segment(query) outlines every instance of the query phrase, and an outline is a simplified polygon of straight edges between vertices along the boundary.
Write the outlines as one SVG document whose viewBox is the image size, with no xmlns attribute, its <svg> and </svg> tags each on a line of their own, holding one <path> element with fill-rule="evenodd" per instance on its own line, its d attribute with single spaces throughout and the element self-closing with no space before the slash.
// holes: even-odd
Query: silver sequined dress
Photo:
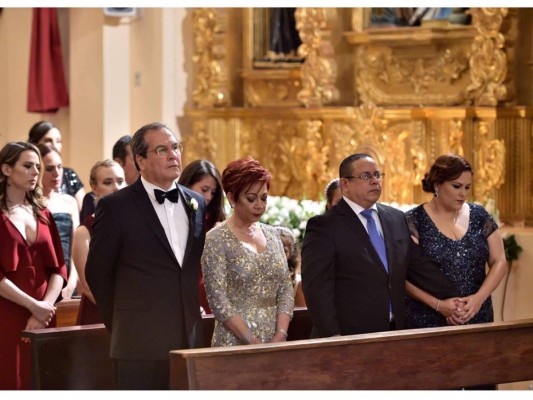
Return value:
<svg viewBox="0 0 533 400">
<path fill-rule="evenodd" d="M 286 258 L 281 240 L 273 227 L 258 223 L 266 238 L 266 248 L 263 253 L 258 254 L 244 246 L 229 229 L 227 221 L 208 231 L 201 262 L 208 301 L 216 320 L 211 346 L 230 346 L 243 344 L 234 334 L 223 325 L 224 321 L 235 316 L 240 316 L 258 338 L 264 343 L 269 341 L 275 333 L 277 314 L 284 313 L 292 316 L 294 301 L 294 294 Z"/>
</svg>

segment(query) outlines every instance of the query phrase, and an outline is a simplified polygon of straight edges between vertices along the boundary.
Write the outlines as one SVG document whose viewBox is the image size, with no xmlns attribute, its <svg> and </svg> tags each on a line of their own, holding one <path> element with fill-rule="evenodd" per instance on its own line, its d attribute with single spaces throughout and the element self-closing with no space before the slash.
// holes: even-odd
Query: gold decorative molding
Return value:
<svg viewBox="0 0 533 400">
<path fill-rule="evenodd" d="M 193 10 L 192 19 L 192 24 L 195 48 L 192 60 L 196 64 L 195 87 L 192 95 L 192 99 L 196 107 L 202 108 L 231 106 L 231 99 L 228 84 L 225 56 L 226 49 L 225 44 L 226 21 L 224 9 L 208 8 L 199 8 Z"/>
<path fill-rule="evenodd" d="M 411 184 L 414 186 L 420 185 L 422 179 L 428 168 L 428 160 L 427 162 L 428 155 L 423 146 L 423 141 L 426 135 L 422 121 L 413 121 L 411 130 L 412 134 L 412 141 L 409 150 L 411 160 L 411 164 L 413 172 Z"/>
<path fill-rule="evenodd" d="M 378 105 L 408 105 L 412 106 L 429 105 L 447 106 L 466 103 L 465 90 L 470 81 L 468 73 L 471 41 L 474 31 L 471 26 L 448 27 L 387 28 L 370 28 L 363 32 L 351 32 L 344 34 L 349 42 L 355 46 L 354 69 L 357 90 L 362 102 L 370 101 Z"/>
<path fill-rule="evenodd" d="M 415 96 L 420 97 L 427 94 L 430 86 L 440 83 L 452 84 L 459 79 L 462 73 L 467 70 L 469 55 L 464 49 L 445 49 L 435 57 L 429 58 L 417 58 L 401 59 L 394 53 L 386 55 L 384 54 L 375 54 L 366 57 L 367 64 L 364 71 L 371 74 L 380 81 L 382 85 L 401 85 L 410 87 Z"/>
<path fill-rule="evenodd" d="M 508 8 L 472 8 L 473 23 L 476 28 L 478 33 L 474 39 L 472 46 L 472 55 L 470 59 L 470 77 L 471 81 L 466 90 L 467 96 L 473 104 L 480 106 L 496 106 L 499 101 L 507 100 L 508 96 L 508 91 L 505 82 L 507 75 L 507 66 L 508 60 L 505 51 L 505 37 L 501 31 L 504 20 L 508 12 Z"/>
<path fill-rule="evenodd" d="M 280 193 L 290 193 L 294 196 L 294 192 L 299 190 L 301 182 L 296 181 L 293 176 L 291 164 L 293 161 L 293 153 L 298 135 L 297 129 L 295 121 L 289 121 L 278 119 L 261 119 L 254 125 L 251 137 L 253 137 L 255 142 L 254 146 L 257 150 L 255 154 L 267 165 L 272 175 L 271 188 Z"/>
<path fill-rule="evenodd" d="M 291 170 L 293 175 L 297 180 L 307 182 L 302 187 L 302 194 L 305 198 L 316 199 L 323 193 L 325 186 L 329 181 L 327 174 L 327 169 L 328 159 L 327 154 L 329 150 L 323 135 L 323 121 L 313 119 L 309 120 L 298 121 L 297 126 L 299 135 L 294 144 L 293 157 L 291 161 Z"/>
<path fill-rule="evenodd" d="M 352 8 L 351 17 L 352 15 L 351 22 L 352 30 L 355 32 L 361 32 L 368 26 L 371 12 L 371 8 Z"/>
<path fill-rule="evenodd" d="M 211 160 L 215 160 L 218 158 L 217 145 L 216 143 L 209 134 L 207 128 L 207 121 L 194 121 L 192 125 L 192 135 L 185 135 L 183 140 L 184 144 L 184 162 L 189 163 L 195 160 L 205 158 Z"/>
<path fill-rule="evenodd" d="M 298 49 L 298 54 L 306 59 L 301 68 L 301 75 L 302 87 L 297 96 L 298 100 L 306 107 L 312 107 L 321 106 L 333 103 L 339 99 L 339 92 L 335 85 L 337 74 L 337 66 L 334 56 L 334 49 L 329 39 L 331 33 L 328 27 L 328 10 L 324 8 L 297 8 L 295 13 L 296 25 L 302 43 Z"/>
<path fill-rule="evenodd" d="M 495 195 L 495 189 L 498 189 L 504 183 L 505 169 L 505 157 L 506 149 L 502 140 L 495 139 L 491 139 L 494 135 L 494 122 L 490 123 L 482 120 L 478 122 L 477 135 L 477 141 L 476 150 L 474 154 L 475 161 L 474 184 L 474 196 L 476 200 L 482 203 L 486 203 L 489 199 L 494 199 Z"/>
<path fill-rule="evenodd" d="M 508 223 L 533 223 L 533 200 L 531 134 L 533 123 L 533 109 L 525 107 L 450 107 L 383 108 L 367 103 L 358 107 L 287 108 L 283 107 L 187 109 L 185 118 L 190 119 L 192 128 L 184 133 L 186 163 L 198 158 L 209 158 L 222 170 L 228 162 L 245 155 L 250 155 L 260 160 L 272 173 L 271 194 L 297 198 L 320 199 L 327 181 L 338 176 L 339 163 L 348 155 L 357 152 L 367 152 L 375 158 L 386 173 L 381 201 L 417 204 L 428 200 L 428 194 L 421 190 L 421 179 L 435 158 L 447 152 L 463 153 L 474 169 L 473 200 L 482 202 L 495 198 L 501 220 Z"/>
<path fill-rule="evenodd" d="M 284 106 L 294 107 L 301 106 L 296 97 L 301 88 L 300 75 L 300 70 L 255 70 L 242 73 L 244 80 L 244 90 L 245 100 L 248 105 L 255 107 Z"/>
</svg>

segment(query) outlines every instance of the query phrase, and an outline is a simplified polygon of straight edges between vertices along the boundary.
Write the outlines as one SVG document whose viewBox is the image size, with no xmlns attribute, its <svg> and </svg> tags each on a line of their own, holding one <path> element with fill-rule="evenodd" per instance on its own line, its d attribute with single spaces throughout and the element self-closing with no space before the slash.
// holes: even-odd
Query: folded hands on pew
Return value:
<svg viewBox="0 0 533 400">
<path fill-rule="evenodd" d="M 48 327 L 51 321 L 54 316 L 56 311 L 56 307 L 52 304 L 46 301 L 38 301 L 36 300 L 30 305 L 29 310 L 32 314 L 28 320 L 25 329 L 28 330 L 42 329 Z M 21 338 L 25 342 L 31 341 L 27 338 Z"/>
</svg>

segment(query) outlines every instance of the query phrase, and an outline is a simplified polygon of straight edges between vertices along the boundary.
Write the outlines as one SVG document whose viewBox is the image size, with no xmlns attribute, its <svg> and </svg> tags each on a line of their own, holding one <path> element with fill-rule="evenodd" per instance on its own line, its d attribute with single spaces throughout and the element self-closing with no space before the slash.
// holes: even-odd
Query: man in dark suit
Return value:
<svg viewBox="0 0 533 400">
<path fill-rule="evenodd" d="M 171 131 L 164 124 L 152 123 L 141 128 L 135 133 L 131 143 L 133 158 L 141 176 L 134 184 L 103 198 L 98 202 L 86 267 L 86 277 L 106 327 L 111 333 L 110 355 L 114 362 L 118 389 L 169 389 L 169 350 L 199 347 L 202 343 L 201 320 L 198 289 L 198 267 L 205 239 L 203 225 L 205 204 L 202 196 L 176 183 L 182 171 L 181 158 L 182 148 Z"/>
<path fill-rule="evenodd" d="M 379 171 L 376 163 L 369 155 L 360 153 L 348 157 L 340 164 L 340 181 L 343 197 L 338 204 L 322 215 L 311 218 L 307 223 L 302 252 L 302 279 L 304 295 L 313 323 L 312 337 L 324 337 L 385 331 L 404 328 L 405 308 L 404 304 L 406 279 L 440 298 L 456 297 L 460 294 L 442 272 L 423 255 L 421 250 L 411 239 L 404 213 L 396 209 L 376 203 L 381 195 L 381 183 L 384 174 Z"/>
</svg>

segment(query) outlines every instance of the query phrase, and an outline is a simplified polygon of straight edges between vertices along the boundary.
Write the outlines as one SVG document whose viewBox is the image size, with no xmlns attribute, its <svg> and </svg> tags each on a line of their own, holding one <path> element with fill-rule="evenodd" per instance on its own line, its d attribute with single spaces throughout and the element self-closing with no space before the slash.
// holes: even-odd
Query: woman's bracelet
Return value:
<svg viewBox="0 0 533 400">
<path fill-rule="evenodd" d="M 438 312 L 441 300 L 439 299 L 437 300 L 437 304 L 435 310 L 437 312 Z"/>
<path fill-rule="evenodd" d="M 248 332 L 244 334 L 241 338 L 244 343 L 249 344 L 250 344 L 253 337 L 254 337 L 254 333 L 250 330 Z"/>
<path fill-rule="evenodd" d="M 277 328 L 276 330 L 276 334 L 277 332 L 281 333 L 286 339 L 288 336 L 287 330 L 286 332 L 285 330 L 281 328 Z"/>
</svg>

